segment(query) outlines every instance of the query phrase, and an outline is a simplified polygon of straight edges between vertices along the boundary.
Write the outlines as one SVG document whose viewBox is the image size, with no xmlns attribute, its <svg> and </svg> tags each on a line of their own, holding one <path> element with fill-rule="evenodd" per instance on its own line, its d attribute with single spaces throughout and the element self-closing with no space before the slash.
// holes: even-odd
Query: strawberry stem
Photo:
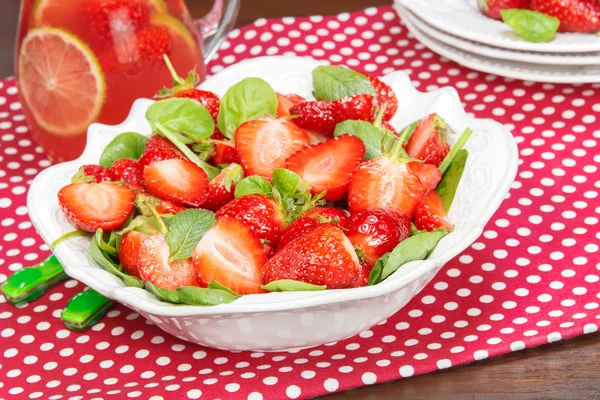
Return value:
<svg viewBox="0 0 600 400">
<path fill-rule="evenodd" d="M 374 126 L 378 128 L 381 128 L 383 123 L 383 119 L 387 105 L 387 102 L 384 102 L 382 106 L 378 111 L 376 115 L 376 117 L 373 123 Z"/>
<path fill-rule="evenodd" d="M 184 79 L 178 76 L 169 58 L 166 54 L 165 55 L 164 53 L 163 58 L 172 77 L 175 83 L 180 85 L 184 83 Z"/>
<path fill-rule="evenodd" d="M 466 128 L 456 142 L 452 147 L 442 162 L 439 167 L 440 173 L 444 174 L 448 168 L 458 152 L 458 151 L 462 149 L 472 134 L 472 130 L 470 128 Z"/>
<path fill-rule="evenodd" d="M 402 145 L 403 143 L 403 145 L 407 143 L 414 132 L 420 120 L 418 120 L 408 125 L 400 132 L 398 140 L 399 140 Z"/>
<path fill-rule="evenodd" d="M 74 237 L 83 236 L 87 235 L 88 232 L 86 232 L 81 230 L 77 230 L 65 234 L 61 236 L 51 243 L 50 247 L 49 245 L 50 250 L 54 250 L 60 243 L 67 239 Z"/>
</svg>

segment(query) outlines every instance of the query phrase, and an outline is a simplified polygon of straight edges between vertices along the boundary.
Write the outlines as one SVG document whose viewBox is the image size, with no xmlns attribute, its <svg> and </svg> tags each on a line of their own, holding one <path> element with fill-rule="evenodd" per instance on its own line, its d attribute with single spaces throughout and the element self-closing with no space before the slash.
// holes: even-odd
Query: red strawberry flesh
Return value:
<svg viewBox="0 0 600 400">
<path fill-rule="evenodd" d="M 415 226 L 420 230 L 432 231 L 440 228 L 445 229 L 450 232 L 453 230 L 453 225 L 448 219 L 441 197 L 436 190 L 430 190 L 425 196 L 418 206 L 415 213 L 414 220 Z"/>
<path fill-rule="evenodd" d="M 179 159 L 169 159 L 153 163 L 145 167 L 143 175 L 146 188 L 153 195 L 160 198 L 183 206 L 198 207 L 202 205 L 206 199 L 208 194 L 208 179 L 205 171 L 190 161 Z"/>
</svg>

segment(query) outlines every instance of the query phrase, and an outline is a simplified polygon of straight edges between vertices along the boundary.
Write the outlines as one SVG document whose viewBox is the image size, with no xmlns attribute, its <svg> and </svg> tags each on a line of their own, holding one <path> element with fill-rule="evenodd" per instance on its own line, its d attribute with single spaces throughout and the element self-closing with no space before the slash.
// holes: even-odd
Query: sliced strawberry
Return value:
<svg viewBox="0 0 600 400">
<path fill-rule="evenodd" d="M 186 207 L 181 206 L 168 201 L 164 200 L 161 199 L 159 205 L 155 208 L 158 214 L 168 214 L 175 215 L 182 211 L 186 210 Z"/>
<path fill-rule="evenodd" d="M 133 276 L 140 277 L 138 266 L 138 260 L 139 250 L 144 240 L 150 236 L 145 233 L 132 230 L 127 232 L 123 235 L 118 247 L 118 256 L 121 263 L 128 274 Z"/>
<path fill-rule="evenodd" d="M 435 114 L 430 114 L 421 120 L 417 125 L 406 146 L 406 151 L 410 157 L 415 158 L 436 166 L 439 166 L 451 148 L 448 143 L 448 134 L 451 133 L 451 129 L 439 115 Z"/>
<path fill-rule="evenodd" d="M 83 165 L 76 174 L 73 179 L 74 182 L 80 182 L 79 177 L 81 177 L 81 182 L 97 182 L 112 181 L 113 179 L 110 169 L 106 167 L 99 165 L 90 164 L 88 165 Z"/>
<path fill-rule="evenodd" d="M 169 290 L 173 290 L 183 286 L 198 286 L 195 278 L 193 265 L 191 259 L 192 258 L 174 261 L 169 264 L 170 251 L 164 235 L 160 234 L 155 234 L 145 239 L 140 246 L 138 254 L 138 267 L 140 278 L 144 281 L 148 281 L 158 287 Z"/>
<path fill-rule="evenodd" d="M 305 129 L 320 132 L 332 136 L 337 124 L 348 119 L 369 121 L 373 120 L 375 104 L 375 97 L 364 94 L 360 94 L 333 101 L 308 101 L 302 102 L 294 106 L 289 110 L 290 114 L 297 117 L 291 120 L 297 125 Z"/>
<path fill-rule="evenodd" d="M 364 209 L 352 215 L 347 225 L 347 230 L 346 234 L 354 246 L 360 259 L 365 262 L 371 268 L 380 257 L 394 249 L 398 243 L 410 236 L 410 218 L 400 211 L 395 210 L 373 209 Z"/>
<path fill-rule="evenodd" d="M 236 198 L 219 209 L 216 213 L 217 220 L 226 217 L 232 217 L 242 222 L 252 230 L 260 240 L 267 241 L 270 246 L 276 247 L 279 242 L 282 233 L 285 227 L 284 216 L 277 204 L 274 200 L 266 196 L 258 194 L 252 194 Z"/>
<path fill-rule="evenodd" d="M 328 135 L 315 131 L 307 130 L 304 130 L 307 132 L 309 139 L 309 145 L 311 145 L 321 143 L 326 141 L 330 139 L 331 137 L 332 136 Z"/>
<path fill-rule="evenodd" d="M 314 207 L 311 209 L 304 212 L 300 217 L 306 217 L 315 219 L 322 223 L 325 222 L 330 222 L 338 225 L 343 228 L 346 227 L 348 221 L 351 214 L 346 210 L 330 206 L 326 206 L 324 207 Z"/>
<path fill-rule="evenodd" d="M 135 192 L 123 185 L 104 182 L 105 183 L 73 183 L 62 188 L 58 193 L 59 204 L 70 223 L 80 230 L 94 233 L 98 228 L 107 231 L 116 229 L 122 226 L 131 214 L 134 208 Z"/>
<path fill-rule="evenodd" d="M 227 167 L 217 176 L 210 181 L 208 189 L 208 196 L 202 207 L 212 211 L 216 211 L 234 199 L 234 195 L 235 187 L 243 177 L 243 171 L 240 165 L 236 164 L 232 164 Z"/>
<path fill-rule="evenodd" d="M 306 100 L 302 97 L 295 94 L 287 95 L 283 95 L 277 92 L 278 108 L 277 106 L 276 118 L 286 117 L 290 115 L 289 111 L 291 107 L 302 102 Z"/>
<path fill-rule="evenodd" d="M 232 141 L 224 140 L 223 143 L 218 142 L 214 144 L 214 152 L 211 158 L 212 163 L 215 165 L 231 164 L 232 163 L 240 164 L 241 162 L 236 149 L 235 145 Z"/>
<path fill-rule="evenodd" d="M 277 252 L 284 248 L 287 244 L 293 241 L 307 233 L 312 231 L 318 227 L 321 223 L 316 219 L 308 217 L 300 217 L 292 222 L 285 230 L 282 235 L 280 239 L 279 243 L 277 247 Z"/>
<path fill-rule="evenodd" d="M 415 226 L 420 230 L 432 231 L 441 228 L 445 229 L 450 233 L 453 229 L 453 225 L 448 219 L 441 197 L 436 190 L 430 190 L 421 201 L 418 206 L 415 213 L 414 220 Z"/>
<path fill-rule="evenodd" d="M 171 142 L 163 136 L 157 135 L 153 135 L 148 139 L 143 153 L 138 163 L 141 169 L 143 170 L 145 166 L 149 165 L 155 162 L 171 159 L 186 159 L 185 155 Z"/>
<path fill-rule="evenodd" d="M 201 287 L 205 287 L 214 280 L 240 294 L 250 294 L 263 292 L 261 285 L 261 270 L 267 259 L 262 243 L 245 224 L 231 217 L 221 217 L 216 223 L 202 238 L 196 247 L 193 254 L 193 264 L 197 281 Z"/>
<path fill-rule="evenodd" d="M 362 140 L 353 135 L 345 134 L 322 143 L 308 146 L 296 152 L 286 160 L 285 167 L 290 170 L 297 173 L 300 177 L 311 185 L 311 193 L 316 194 L 326 191 L 324 199 L 328 201 L 335 201 L 343 199 L 346 195 L 348 184 L 353 172 L 364 159 L 366 150 Z"/>
<path fill-rule="evenodd" d="M 427 191 L 435 188 L 441 179 L 441 173 L 435 166 L 419 162 L 401 161 L 393 161 L 384 155 L 362 163 L 353 174 L 348 189 L 348 201 L 351 213 L 355 213 L 361 210 L 373 208 L 378 208 L 398 210 L 403 212 L 411 218 L 414 214 L 416 207 Z"/>
<path fill-rule="evenodd" d="M 194 207 L 198 207 L 202 205 L 206 199 L 208 194 L 208 179 L 205 171 L 192 162 L 187 160 L 177 159 L 170 159 L 152 163 L 154 164 L 146 166 L 143 173 L 145 186 L 150 193 L 162 199 L 167 200 L 179 205 Z"/>
<path fill-rule="evenodd" d="M 263 279 L 264 285 L 276 280 L 287 279 L 295 280 L 317 285 L 326 285 L 330 289 L 338 289 L 351 287 L 357 278 L 359 260 L 353 248 L 352 244 L 339 227 L 332 224 L 322 224 L 314 230 L 291 242 L 266 263 L 263 269 Z"/>
<path fill-rule="evenodd" d="M 260 175 L 264 177 L 270 177 L 273 170 L 285 167 L 285 160 L 294 153 L 308 145 L 308 134 L 288 120 L 275 120 L 266 118 L 246 122 L 236 129 L 235 136 L 235 145 L 243 168 L 246 175 Z"/>
<path fill-rule="evenodd" d="M 394 116 L 397 111 L 398 107 L 398 101 L 396 95 L 390 86 L 385 83 L 378 78 L 370 75 L 369 74 L 365 74 L 373 86 L 377 94 L 377 101 L 379 106 L 382 108 L 385 103 L 385 111 L 383 117 L 383 121 L 388 121 Z"/>
</svg>

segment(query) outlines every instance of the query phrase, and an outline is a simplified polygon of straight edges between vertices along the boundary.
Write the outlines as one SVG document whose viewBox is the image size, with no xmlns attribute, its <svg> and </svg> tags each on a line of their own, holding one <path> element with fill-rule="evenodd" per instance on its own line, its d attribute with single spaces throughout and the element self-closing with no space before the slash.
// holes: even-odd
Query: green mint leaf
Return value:
<svg viewBox="0 0 600 400">
<path fill-rule="evenodd" d="M 159 300 L 171 303 L 178 304 L 212 306 L 231 302 L 240 297 L 230 291 L 212 288 L 203 288 L 192 286 L 183 286 L 174 290 L 169 290 L 158 287 L 147 280 L 144 287 L 150 292 L 156 296 Z"/>
<path fill-rule="evenodd" d="M 468 156 L 468 151 L 465 149 L 461 149 L 456 154 L 442 178 L 437 187 L 437 190 L 442 200 L 445 209 L 448 213 L 452 204 L 460 181 L 462 177 Z"/>
<path fill-rule="evenodd" d="M 331 101 L 358 94 L 369 94 L 375 96 L 376 94 L 374 87 L 366 76 L 350 69 L 338 66 L 319 66 L 313 70 L 312 77 L 313 77 L 314 95 L 317 100 L 324 100 Z"/>
<path fill-rule="evenodd" d="M 439 229 L 431 232 L 422 232 L 408 238 L 399 243 L 390 254 L 389 258 L 383 267 L 381 275 L 381 280 L 385 279 L 403 265 L 409 262 L 419 260 L 424 260 L 434 249 L 441 238 L 448 233 Z"/>
<path fill-rule="evenodd" d="M 103 238 L 103 233 L 100 228 L 94 235 L 90 243 L 90 255 L 93 261 L 95 261 L 101 268 L 123 280 L 123 281 L 127 286 L 140 288 L 144 286 L 142 282 L 139 278 L 124 273 L 120 265 L 116 264 L 110 256 L 100 249 L 105 245 Z"/>
<path fill-rule="evenodd" d="M 243 179 L 236 185 L 234 193 L 235 198 L 251 194 L 262 194 L 266 196 L 271 197 L 273 189 L 272 185 L 268 180 L 263 177 L 257 176 L 250 176 Z"/>
<path fill-rule="evenodd" d="M 285 279 L 283 280 L 277 280 L 261 286 L 265 290 L 272 292 L 282 292 L 305 291 L 317 291 L 324 290 L 328 287 L 325 285 L 315 285 L 307 283 L 301 281 L 289 280 Z"/>
<path fill-rule="evenodd" d="M 361 139 L 366 149 L 366 153 L 365 160 L 369 160 L 381 156 L 382 152 L 381 145 L 385 134 L 386 133 L 369 122 L 356 120 L 346 120 L 336 125 L 334 133 L 334 137 L 340 136 L 344 134 L 351 134 Z"/>
<path fill-rule="evenodd" d="M 218 118 L 218 127 L 225 137 L 233 140 L 236 129 L 243 123 L 266 116 L 275 116 L 277 108 L 278 102 L 276 93 L 267 82 L 259 78 L 246 78 L 231 87 L 222 98 Z"/>
<path fill-rule="evenodd" d="M 501 11 L 501 15 L 504 22 L 513 29 L 525 40 L 531 42 L 547 42 L 552 40 L 560 25 L 560 19 L 538 12 L 522 9 L 506 9 Z"/>
<path fill-rule="evenodd" d="M 200 240 L 208 230 L 212 228 L 215 222 L 215 214 L 211 211 L 200 209 L 189 209 L 180 212 L 169 221 L 166 239 L 171 254 L 169 262 L 184 259 L 191 257 L 196 246 Z"/>
<path fill-rule="evenodd" d="M 281 168 L 277 168 L 272 173 L 272 178 L 273 186 L 278 190 L 283 199 L 292 196 L 298 191 L 298 187 L 302 180 L 299 175 L 289 170 Z"/>
<path fill-rule="evenodd" d="M 444 174 L 452 161 L 456 155 L 464 146 L 469 139 L 473 131 L 469 128 L 466 128 L 458 139 L 454 144 L 447 155 L 443 160 L 439 167 L 440 173 Z"/>
<path fill-rule="evenodd" d="M 146 136 L 133 132 L 127 132 L 119 135 L 112 140 L 105 148 L 100 158 L 99 164 L 109 168 L 116 161 L 123 158 L 139 159 L 143 152 L 148 139 Z"/>
<path fill-rule="evenodd" d="M 178 136 L 180 141 L 186 144 L 192 143 L 196 140 L 206 139 L 211 136 L 214 131 L 214 122 L 210 113 L 202 104 L 195 100 L 187 98 L 170 98 L 155 102 L 149 107 L 145 115 L 154 132 L 159 130 L 157 123 L 166 129 Z M 185 137 L 179 133 L 186 133 Z"/>
<path fill-rule="evenodd" d="M 381 257 L 377 260 L 370 272 L 368 282 L 368 286 L 372 286 L 378 283 L 382 280 L 382 275 L 383 269 L 389 258 L 391 253 L 386 253 Z"/>
</svg>

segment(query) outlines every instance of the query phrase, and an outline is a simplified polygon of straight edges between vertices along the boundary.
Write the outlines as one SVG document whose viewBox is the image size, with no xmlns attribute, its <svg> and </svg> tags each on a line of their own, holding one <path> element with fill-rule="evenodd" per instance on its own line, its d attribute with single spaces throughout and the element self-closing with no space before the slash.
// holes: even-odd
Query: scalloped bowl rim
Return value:
<svg viewBox="0 0 600 400">
<path fill-rule="evenodd" d="M 374 286 L 313 292 L 270 293 L 247 295 L 231 303 L 214 306 L 202 306 L 176 305 L 158 301 L 148 301 L 150 293 L 143 289 L 124 286 L 122 282 L 111 284 L 104 283 L 97 277 L 89 274 L 87 269 L 69 263 L 69 247 L 68 242 L 61 243 L 54 251 L 69 276 L 80 281 L 101 293 L 123 304 L 154 315 L 174 317 L 284 311 L 373 298 L 388 294 L 422 277 L 437 267 L 440 267 L 467 248 L 480 236 L 486 224 L 500 205 L 512 184 L 517 171 L 518 150 L 512 134 L 502 125 L 490 119 L 478 119 L 467 116 L 461 104 L 458 94 L 454 88 L 446 87 L 427 93 L 420 92 L 412 86 L 408 75 L 400 70 L 384 76 L 383 81 L 395 80 L 403 85 L 403 90 L 411 91 L 410 96 L 438 96 L 443 93 L 452 96 L 454 111 L 459 113 L 468 126 L 493 126 L 504 134 L 509 150 L 508 158 L 510 168 L 505 171 L 501 184 L 490 201 L 484 220 L 460 230 L 463 234 L 460 244 L 434 257 L 421 261 L 415 261 L 401 267 L 406 273 L 392 275 L 386 280 Z M 81 156 L 75 160 L 51 166 L 38 174 L 32 183 L 28 194 L 27 205 L 32 204 L 32 198 L 38 194 L 39 187 L 46 177 L 57 170 L 75 170 L 84 163 L 97 162 L 97 157 L 90 159 L 91 155 L 98 153 L 90 145 L 107 125 L 95 123 L 88 128 L 87 145 Z M 291 62 L 295 65 L 310 62 L 313 66 L 326 64 L 325 62 L 291 56 L 267 56 L 242 61 L 214 75 L 201 84 L 200 88 L 210 87 L 211 82 L 222 73 L 226 71 L 242 70 L 250 64 L 266 62 L 270 64 Z M 47 216 L 39 215 L 35 208 L 30 207 L 29 211 L 32 222 L 44 240 L 48 243 L 55 239 L 45 230 L 43 221 Z M 138 99 L 134 103 L 129 114 L 123 123 L 109 127 L 118 128 L 127 126 L 142 110 L 155 101 L 147 99 Z M 245 303 L 240 300 L 246 298 L 257 299 L 259 295 L 261 302 Z M 92 267 L 109 274 L 93 263 Z M 460 233 L 456 231 L 441 240 Z"/>
</svg>

